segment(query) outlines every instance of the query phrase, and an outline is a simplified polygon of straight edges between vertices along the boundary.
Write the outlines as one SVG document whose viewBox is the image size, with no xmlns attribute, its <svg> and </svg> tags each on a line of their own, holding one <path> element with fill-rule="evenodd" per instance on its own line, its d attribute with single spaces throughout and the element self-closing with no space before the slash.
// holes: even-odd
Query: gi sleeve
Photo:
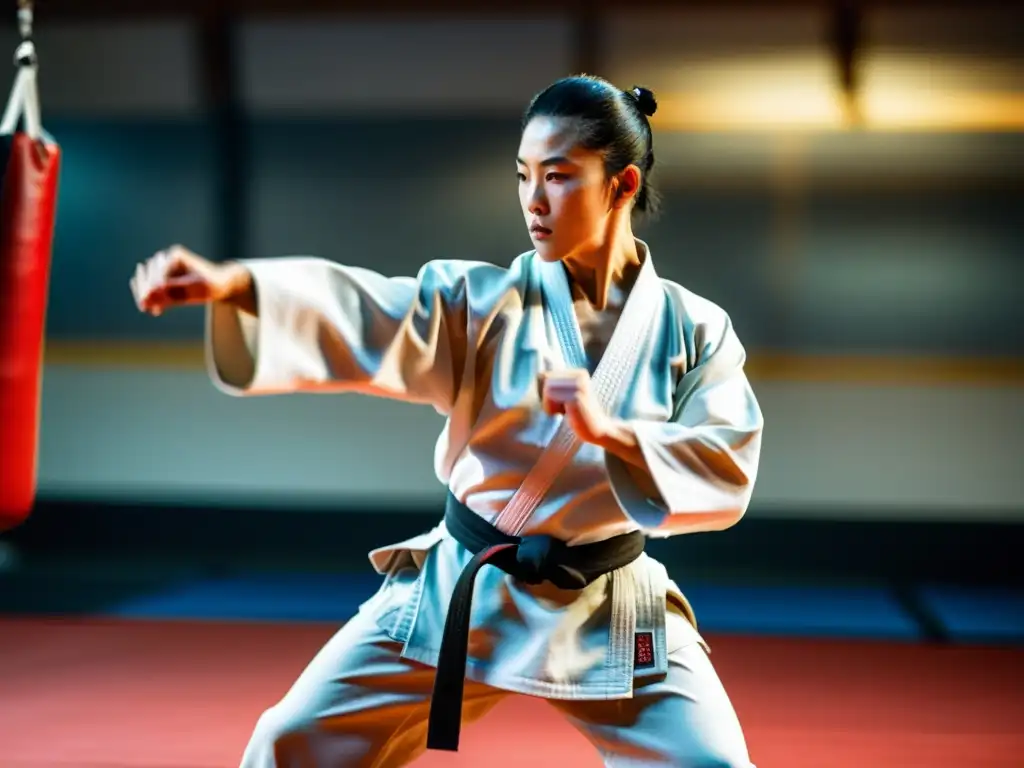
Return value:
<svg viewBox="0 0 1024 768">
<path fill-rule="evenodd" d="M 623 511 L 651 537 L 665 537 L 683 533 L 726 529 L 740 520 L 750 501 L 759 464 L 763 417 L 744 370 L 745 351 L 726 315 L 718 338 L 705 344 L 698 363 L 682 376 L 675 393 L 673 418 L 666 422 L 635 419 L 629 421 L 647 466 L 640 468 L 607 452 L 606 466 L 614 493 Z"/>
<path fill-rule="evenodd" d="M 323 259 L 302 256 L 243 261 L 253 276 L 258 310 L 256 318 L 226 304 L 213 303 L 207 311 L 206 350 L 208 370 L 216 385 L 231 395 L 255 395 L 303 392 L 356 392 L 434 406 L 442 415 L 448 412 L 459 389 L 467 345 L 465 271 L 460 262 L 429 262 L 416 277 L 387 277 L 367 269 L 345 266 Z"/>
</svg>

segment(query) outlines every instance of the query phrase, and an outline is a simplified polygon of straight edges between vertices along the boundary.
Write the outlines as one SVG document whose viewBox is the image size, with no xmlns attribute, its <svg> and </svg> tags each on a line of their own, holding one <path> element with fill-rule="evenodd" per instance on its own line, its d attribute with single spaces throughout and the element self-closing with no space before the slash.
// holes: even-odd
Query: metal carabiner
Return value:
<svg viewBox="0 0 1024 768">
<path fill-rule="evenodd" d="M 25 40 L 17 46 L 14 56 L 14 65 L 19 68 L 37 66 L 38 60 L 34 43 L 30 40 Z"/>
</svg>

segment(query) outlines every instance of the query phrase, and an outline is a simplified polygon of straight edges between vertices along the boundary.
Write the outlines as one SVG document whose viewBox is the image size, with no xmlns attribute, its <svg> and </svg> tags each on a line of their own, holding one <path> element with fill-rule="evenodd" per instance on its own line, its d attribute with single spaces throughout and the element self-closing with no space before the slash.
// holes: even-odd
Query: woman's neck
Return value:
<svg viewBox="0 0 1024 768">
<path fill-rule="evenodd" d="M 627 293 L 638 275 L 645 254 L 641 254 L 634 236 L 627 227 L 595 249 L 570 255 L 563 260 L 571 281 L 595 309 L 602 310 L 607 307 L 614 288 L 623 293 Z"/>
</svg>

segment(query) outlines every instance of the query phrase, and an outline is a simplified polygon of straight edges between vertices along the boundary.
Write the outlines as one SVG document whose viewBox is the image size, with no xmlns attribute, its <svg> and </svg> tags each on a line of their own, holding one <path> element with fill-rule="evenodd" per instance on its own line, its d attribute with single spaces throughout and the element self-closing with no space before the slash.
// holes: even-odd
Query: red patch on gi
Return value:
<svg viewBox="0 0 1024 768">
<path fill-rule="evenodd" d="M 649 632 L 635 634 L 635 642 L 634 667 L 649 667 L 654 666 L 655 660 L 654 655 L 653 634 Z"/>
</svg>

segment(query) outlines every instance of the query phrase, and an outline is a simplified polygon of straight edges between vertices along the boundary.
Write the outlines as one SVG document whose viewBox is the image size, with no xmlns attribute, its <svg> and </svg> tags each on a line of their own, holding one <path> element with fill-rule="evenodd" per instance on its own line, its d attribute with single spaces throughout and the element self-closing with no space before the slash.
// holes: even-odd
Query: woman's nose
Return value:
<svg viewBox="0 0 1024 768">
<path fill-rule="evenodd" d="M 548 211 L 548 203 L 542 186 L 538 184 L 532 188 L 528 202 L 528 209 L 531 214 L 536 215 L 545 215 Z"/>
</svg>

